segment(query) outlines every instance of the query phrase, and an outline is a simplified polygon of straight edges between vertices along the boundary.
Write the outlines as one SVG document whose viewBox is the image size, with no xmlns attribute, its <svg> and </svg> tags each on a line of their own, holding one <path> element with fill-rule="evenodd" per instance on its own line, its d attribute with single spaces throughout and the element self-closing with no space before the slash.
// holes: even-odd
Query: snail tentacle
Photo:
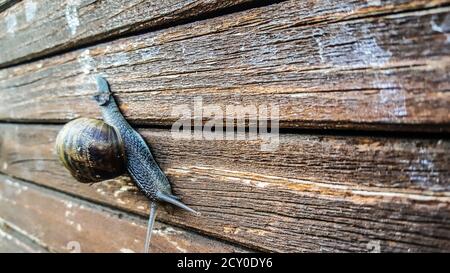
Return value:
<svg viewBox="0 0 450 273">
<path fill-rule="evenodd" d="M 144 249 L 144 252 L 147 253 L 149 252 L 151 238 L 154 224 L 157 212 L 157 203 L 153 201 L 150 201 L 150 211 L 148 220 L 147 231 Z"/>
<path fill-rule="evenodd" d="M 160 192 L 159 191 L 157 198 L 158 200 L 166 202 L 176 206 L 180 208 L 195 214 L 198 215 L 200 215 L 200 213 L 191 208 L 179 201 L 174 198 Z"/>
</svg>

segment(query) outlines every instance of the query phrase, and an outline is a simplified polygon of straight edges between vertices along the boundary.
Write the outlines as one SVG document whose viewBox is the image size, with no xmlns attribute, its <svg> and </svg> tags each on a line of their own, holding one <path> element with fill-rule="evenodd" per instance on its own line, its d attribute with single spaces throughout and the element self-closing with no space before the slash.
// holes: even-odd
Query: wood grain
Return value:
<svg viewBox="0 0 450 273">
<path fill-rule="evenodd" d="M 0 218 L 0 253 L 44 253 L 48 251 L 22 235 L 19 235 L 17 231 L 14 230 L 9 226 Z"/>
<path fill-rule="evenodd" d="M 264 251 L 296 252 L 301 251 L 368 251 L 368 244 L 379 243 L 382 251 L 450 251 L 450 191 L 449 176 L 450 157 L 449 153 L 450 143 L 447 139 L 429 139 L 381 137 L 292 134 L 280 135 L 278 149 L 270 152 L 261 151 L 261 140 L 241 140 L 229 141 L 180 139 L 167 130 L 155 129 L 145 129 L 140 131 L 150 144 L 157 160 L 173 185 L 174 191 L 188 205 L 201 212 L 203 216 L 195 216 L 178 211 L 160 212 L 159 219 L 164 222 L 194 229 L 200 232 Z M 92 200 L 144 215 L 147 213 L 147 202 L 134 186 L 128 176 L 92 185 L 78 184 L 61 165 L 55 157 L 54 142 L 60 126 L 3 124 L 0 128 L 0 168 L 1 172 Z"/>
<path fill-rule="evenodd" d="M 123 212 L 103 207 L 35 186 L 0 174 L 0 214 L 4 222 L 20 229 L 23 233 L 53 252 L 142 252 L 145 238 L 146 226 L 146 220 Z M 152 252 L 243 252 L 243 249 L 220 242 L 177 228 L 160 223 L 156 223 L 152 238 Z"/>
<path fill-rule="evenodd" d="M 228 106 L 278 107 L 281 128 L 332 128 L 450 132 L 449 59 L 448 33 L 436 30 L 447 28 L 450 16 L 449 7 L 410 12 L 402 11 L 444 4 L 448 1 L 398 1 L 378 6 L 367 6 L 367 1 L 354 1 L 352 5 L 334 5 L 326 10 L 320 0 L 316 6 L 310 1 L 289 1 L 278 4 L 162 30 L 95 46 L 24 65 L 0 70 L 0 95 L 3 101 L 0 111 L 0 120 L 34 122 L 63 122 L 78 116 L 99 117 L 99 109 L 90 98 L 96 89 L 91 75 L 102 74 L 108 79 L 126 117 L 135 124 L 158 125 L 169 126 L 180 117 L 175 108 L 185 105 L 192 112 L 195 98 L 202 98 L 204 106 L 216 106 L 227 115 L 204 115 L 202 120 L 232 118 L 232 112 L 225 112 Z M 247 118 L 254 121 L 259 116 L 250 113 Z M 235 115 L 241 119 L 247 116 L 244 111 Z M 199 113 L 192 113 L 191 119 L 200 119 Z"/>
<path fill-rule="evenodd" d="M 21 244 L 21 242 L 12 237 L 11 237 L 6 234 L 0 233 L 0 253 L 30 253 L 30 251 L 25 247 Z"/>
<path fill-rule="evenodd" d="M 85 45 L 95 43 L 122 35 L 172 24 L 195 17 L 199 17 L 244 3 L 250 3 L 252 0 L 229 0 L 225 1 L 189 0 L 160 0 L 154 1 L 132 0 L 114 0 L 110 1 L 80 0 L 59 1 L 47 0 L 25 0 L 15 5 L 0 15 L 0 22 L 11 26 L 0 32 L 0 66 L 9 65 Z"/>
<path fill-rule="evenodd" d="M 9 8 L 15 4 L 21 1 L 22 0 L 0 0 L 0 12 L 1 12 Z"/>
</svg>

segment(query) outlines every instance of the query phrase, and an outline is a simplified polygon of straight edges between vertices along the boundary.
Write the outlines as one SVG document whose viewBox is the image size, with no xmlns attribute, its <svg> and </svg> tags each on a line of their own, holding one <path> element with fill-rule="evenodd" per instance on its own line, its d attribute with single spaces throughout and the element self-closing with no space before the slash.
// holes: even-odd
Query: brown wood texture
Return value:
<svg viewBox="0 0 450 273">
<path fill-rule="evenodd" d="M 47 250 L 33 242 L 28 238 L 14 230 L 6 223 L 0 218 L 0 253 L 43 253 L 47 252 Z"/>
<path fill-rule="evenodd" d="M 19 229 L 23 234 L 31 238 L 50 251 L 55 252 L 142 252 L 145 238 L 146 226 L 146 220 L 123 212 L 103 207 L 29 184 L 0 174 L 0 215 L 5 223 Z M 156 223 L 152 238 L 151 252 L 243 252 L 242 248 L 235 247 L 225 243 L 216 241 L 194 233 L 160 223 Z"/>
<path fill-rule="evenodd" d="M 449 141 L 444 139 L 428 139 L 381 137 L 292 134 L 281 134 L 277 151 L 265 152 L 260 150 L 261 140 L 224 141 L 179 139 L 168 130 L 146 129 L 140 131 L 151 146 L 156 158 L 171 181 L 175 192 L 187 204 L 201 212 L 202 216 L 194 216 L 177 210 L 170 212 L 161 212 L 158 219 L 168 223 L 191 228 L 203 233 L 261 250 L 286 252 L 299 251 L 368 251 L 370 244 L 379 243 L 381 251 L 450 251 L 450 242 Z M 0 169 L 3 173 L 126 210 L 145 215 L 147 211 L 147 201 L 133 185 L 129 178 L 125 177 L 91 185 L 77 183 L 60 164 L 55 156 L 54 141 L 60 126 L 2 124 L 0 128 Z"/>
<path fill-rule="evenodd" d="M 0 229 L 0 253 L 42 253 L 42 251 L 34 249 L 30 247 L 19 239 L 12 236 L 12 235 L 5 233 Z"/>
<path fill-rule="evenodd" d="M 101 74 L 108 79 L 126 117 L 135 124 L 170 126 L 180 115 L 172 115 L 176 106 L 187 105 L 192 109 L 194 99 L 201 97 L 204 105 L 215 105 L 226 112 L 226 107 L 232 105 L 261 107 L 267 105 L 279 106 L 280 127 L 289 128 L 327 128 L 426 131 L 450 131 L 449 59 L 448 32 L 449 12 L 448 1 L 395 1 L 391 4 L 381 0 L 377 6 L 364 1 L 336 1 L 335 5 L 328 6 L 329 1 L 290 1 L 114 41 L 27 64 L 0 70 L 0 95 L 3 101 L 0 110 L 0 121 L 63 122 L 78 116 L 99 117 L 99 109 L 90 99 L 95 90 L 92 75 Z M 245 113 L 237 113 L 238 118 L 243 118 Z M 251 113 L 249 119 L 257 119 Z M 204 120 L 215 118 L 203 116 Z"/>
<path fill-rule="evenodd" d="M 151 1 L 137 0 L 112 0 L 106 1 L 82 0 L 55 1 L 51 0 L 24 0 L 0 14 L 0 22 L 7 24 L 5 30 L 0 32 L 0 67 L 39 57 L 91 43 L 97 42 L 129 33 L 162 26 L 197 17 L 238 5 L 251 2 L 249 0 L 231 0 L 221 1 L 215 0 L 211 1 L 201 0 L 163 0 Z"/>
<path fill-rule="evenodd" d="M 4 233 L 0 230 L 0 253 L 29 253 L 34 251 L 30 251 L 30 249 L 23 245 L 22 242 L 13 237 L 9 235 Z"/>
</svg>

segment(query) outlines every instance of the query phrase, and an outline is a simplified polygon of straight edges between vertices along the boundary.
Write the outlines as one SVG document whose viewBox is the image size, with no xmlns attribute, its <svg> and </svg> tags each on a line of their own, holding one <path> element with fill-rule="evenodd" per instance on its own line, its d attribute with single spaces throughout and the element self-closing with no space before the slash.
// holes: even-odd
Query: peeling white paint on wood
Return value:
<svg viewBox="0 0 450 273">
<path fill-rule="evenodd" d="M 379 67 L 389 62 L 393 54 L 388 50 L 383 48 L 376 39 L 371 33 L 372 31 L 367 24 L 360 29 L 355 29 L 352 25 L 346 24 L 336 24 L 337 27 L 325 32 L 324 29 L 318 27 L 312 30 L 312 34 L 317 45 L 317 54 L 320 60 L 320 63 L 336 67 L 357 66 L 355 67 L 366 66 Z"/>
<path fill-rule="evenodd" d="M 17 26 L 17 19 L 15 14 L 10 14 L 5 17 L 6 28 L 6 32 L 10 34 L 14 34 L 16 30 Z"/>
<path fill-rule="evenodd" d="M 66 207 L 70 209 L 74 206 L 73 202 L 69 201 L 65 201 L 64 204 L 65 202 Z"/>
<path fill-rule="evenodd" d="M 135 188 L 136 187 L 132 186 L 124 185 L 125 186 L 121 186 L 121 188 L 115 191 L 113 195 L 115 197 L 119 197 L 120 194 L 127 192 Z"/>
<path fill-rule="evenodd" d="M 120 251 L 122 253 L 134 253 L 136 252 L 132 250 L 127 248 L 121 248 Z"/>
<path fill-rule="evenodd" d="M 373 82 L 374 89 L 379 89 L 378 98 L 374 106 L 370 108 L 375 111 L 374 115 L 375 114 L 387 120 L 394 118 L 400 118 L 404 117 L 408 115 L 406 104 L 406 93 L 402 86 L 400 82 L 389 81 L 387 82 L 380 77 L 376 76 Z M 382 73 L 388 76 L 391 71 L 386 71 Z"/>
<path fill-rule="evenodd" d="M 102 195 L 105 195 L 106 194 L 102 188 L 97 188 L 96 192 L 97 192 Z"/>
<path fill-rule="evenodd" d="M 78 58 L 78 63 L 80 64 L 82 72 L 85 74 L 88 74 L 92 72 L 97 72 L 97 66 L 96 62 L 92 57 L 90 54 L 90 50 L 88 49 L 87 49 L 83 51 Z"/>
<path fill-rule="evenodd" d="M 15 193 L 18 194 L 19 194 L 23 191 L 27 191 L 28 189 L 28 187 L 20 184 L 20 183 L 13 181 L 9 179 L 5 179 L 5 183 L 16 188 L 17 189 Z"/>
<path fill-rule="evenodd" d="M 368 6 L 381 6 L 381 0 L 368 0 L 367 2 Z"/>
<path fill-rule="evenodd" d="M 71 34 L 72 36 L 76 34 L 78 26 L 80 25 L 80 23 L 78 15 L 78 7 L 81 1 L 77 0 L 69 0 L 66 6 L 65 13 L 66 20 Z"/>
<path fill-rule="evenodd" d="M 153 58 L 157 56 L 160 52 L 160 48 L 158 47 L 150 47 L 138 51 L 142 60 L 148 60 Z"/>
<path fill-rule="evenodd" d="M 438 23 L 435 21 L 436 19 L 434 15 L 430 23 L 432 30 L 443 34 L 446 36 L 446 43 L 450 43 L 450 15 L 446 15 L 442 23 Z"/>
<path fill-rule="evenodd" d="M 123 65 L 127 63 L 129 63 L 129 58 L 127 53 L 123 52 L 118 52 L 114 57 L 114 65 Z"/>
<path fill-rule="evenodd" d="M 29 1 L 25 1 L 25 14 L 26 20 L 27 22 L 31 22 L 34 18 L 36 14 L 37 8 L 37 4 L 31 0 L 27 0 Z"/>
<path fill-rule="evenodd" d="M 173 237 L 172 235 L 180 234 L 181 232 L 170 227 L 166 227 L 168 228 L 156 229 L 155 229 L 151 232 L 154 234 L 163 237 L 179 251 L 183 253 L 187 253 L 188 251 L 184 248 L 181 247 L 178 243 L 178 242 L 172 239 Z"/>
</svg>

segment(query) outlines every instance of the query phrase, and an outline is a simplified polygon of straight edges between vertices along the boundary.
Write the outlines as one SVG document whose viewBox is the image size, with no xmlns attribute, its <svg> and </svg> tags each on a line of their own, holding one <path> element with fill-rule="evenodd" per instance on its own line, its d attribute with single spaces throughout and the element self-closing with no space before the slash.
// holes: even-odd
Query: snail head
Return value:
<svg viewBox="0 0 450 273">
<path fill-rule="evenodd" d="M 111 92 L 108 83 L 104 78 L 100 76 L 96 76 L 97 85 L 97 89 L 98 93 L 94 94 L 93 99 L 101 106 L 106 106 L 109 102 L 111 99 Z"/>
</svg>

